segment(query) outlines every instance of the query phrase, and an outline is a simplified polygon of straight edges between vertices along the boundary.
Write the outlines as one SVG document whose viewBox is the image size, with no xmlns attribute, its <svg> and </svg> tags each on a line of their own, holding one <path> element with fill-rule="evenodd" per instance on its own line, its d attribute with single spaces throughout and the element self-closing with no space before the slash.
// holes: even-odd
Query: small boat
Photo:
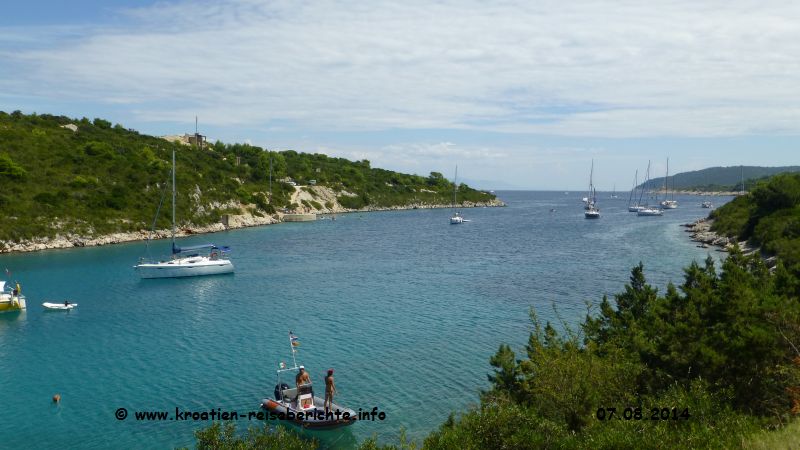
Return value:
<svg viewBox="0 0 800 450">
<path fill-rule="evenodd" d="M 450 219 L 450 224 L 462 224 L 468 221 L 463 218 L 460 213 L 456 208 L 458 183 L 457 185 L 457 165 L 455 169 L 454 186 L 454 197 L 453 204 L 454 212 Z"/>
<path fill-rule="evenodd" d="M 705 201 L 701 203 L 702 208 L 711 209 L 713 208 L 713 206 L 712 202 L 708 201 Z"/>
<path fill-rule="evenodd" d="M 42 305 L 45 309 L 50 310 L 70 310 L 78 306 L 79 304 L 66 301 L 61 303 L 44 302 Z"/>
<path fill-rule="evenodd" d="M 271 418 L 275 418 L 308 429 L 331 429 L 353 424 L 357 418 L 357 413 L 353 410 L 334 403 L 326 411 L 324 399 L 314 395 L 312 383 L 308 383 L 292 388 L 287 384 L 281 382 L 281 374 L 287 372 L 297 373 L 304 366 L 298 366 L 295 357 L 297 350 L 297 338 L 290 330 L 289 337 L 294 367 L 287 368 L 284 363 L 280 363 L 277 373 L 277 383 L 274 390 L 274 398 L 266 398 L 261 400 L 261 408 L 269 412 Z"/>
<path fill-rule="evenodd" d="M 663 210 L 659 208 L 655 208 L 647 207 L 637 212 L 637 216 L 663 216 Z"/>
<path fill-rule="evenodd" d="M 0 312 L 20 311 L 26 309 L 26 299 L 21 293 L 21 288 L 17 282 L 15 289 L 11 290 L 6 289 L 6 281 L 0 281 Z"/>
</svg>

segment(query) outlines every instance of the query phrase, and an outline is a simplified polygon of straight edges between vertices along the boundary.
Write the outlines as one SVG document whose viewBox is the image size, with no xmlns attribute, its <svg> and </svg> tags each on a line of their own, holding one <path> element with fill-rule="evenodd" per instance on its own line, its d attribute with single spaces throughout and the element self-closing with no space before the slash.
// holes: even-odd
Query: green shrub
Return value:
<svg viewBox="0 0 800 450">
<path fill-rule="evenodd" d="M 21 179 L 25 177 L 27 173 L 25 169 L 19 165 L 13 162 L 12 158 L 7 154 L 0 154 L 0 178 L 5 177 L 17 180 Z"/>
</svg>

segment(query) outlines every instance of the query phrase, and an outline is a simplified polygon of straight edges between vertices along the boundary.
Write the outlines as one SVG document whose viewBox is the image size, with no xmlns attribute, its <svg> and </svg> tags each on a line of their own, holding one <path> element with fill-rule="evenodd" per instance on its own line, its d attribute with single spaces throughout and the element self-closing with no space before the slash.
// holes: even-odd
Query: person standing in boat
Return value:
<svg viewBox="0 0 800 450">
<path fill-rule="evenodd" d="M 297 375 L 296 376 L 296 385 L 298 388 L 302 385 L 307 384 L 311 384 L 310 376 L 308 374 L 305 370 L 303 365 L 299 366 L 299 371 Z"/>
<path fill-rule="evenodd" d="M 302 394 L 311 394 L 310 398 L 307 398 L 304 400 L 302 405 L 297 405 L 300 407 L 305 408 L 313 406 L 313 389 L 310 378 L 309 374 L 305 370 L 303 365 L 299 366 L 299 371 L 296 377 L 296 382 L 298 397 L 298 403 Z"/>
<path fill-rule="evenodd" d="M 324 405 L 325 411 L 332 410 L 333 401 L 333 397 L 336 391 L 333 374 L 335 370 L 331 369 L 328 369 L 327 375 L 325 378 L 325 396 Z"/>
</svg>

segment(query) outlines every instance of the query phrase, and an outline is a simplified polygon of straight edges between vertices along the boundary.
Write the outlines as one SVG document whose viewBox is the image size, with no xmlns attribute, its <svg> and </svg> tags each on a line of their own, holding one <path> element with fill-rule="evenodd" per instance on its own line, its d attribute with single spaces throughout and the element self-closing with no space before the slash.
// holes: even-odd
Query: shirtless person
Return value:
<svg viewBox="0 0 800 450">
<path fill-rule="evenodd" d="M 299 405 L 303 408 L 313 406 L 313 390 L 311 387 L 311 382 L 309 374 L 305 370 L 303 365 L 299 366 L 299 371 L 296 377 L 296 381 L 298 396 L 298 400 L 300 397 L 300 395 L 306 393 L 306 391 L 299 389 L 303 386 L 308 386 L 308 391 L 311 395 L 311 398 L 304 399 L 302 405 Z"/>
<path fill-rule="evenodd" d="M 310 384 L 311 382 L 310 378 L 307 372 L 306 373 L 303 365 L 299 366 L 299 371 L 297 375 L 296 376 L 296 386 L 298 387 L 301 385 L 306 384 Z"/>
<path fill-rule="evenodd" d="M 336 391 L 333 374 L 333 369 L 329 369 L 325 378 L 325 396 L 324 405 L 326 412 L 330 409 L 332 409 L 333 400 L 333 396 Z"/>
</svg>

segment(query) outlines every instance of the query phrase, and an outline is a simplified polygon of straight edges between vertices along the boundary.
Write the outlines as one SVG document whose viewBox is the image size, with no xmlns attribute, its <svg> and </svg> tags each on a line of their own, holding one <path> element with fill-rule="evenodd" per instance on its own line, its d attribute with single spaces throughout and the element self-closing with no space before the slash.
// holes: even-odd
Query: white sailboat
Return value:
<svg viewBox="0 0 800 450">
<path fill-rule="evenodd" d="M 593 185 L 593 159 L 590 171 L 589 194 L 587 198 L 587 203 L 584 215 L 586 219 L 596 219 L 600 218 L 600 210 L 596 206 L 596 190 Z"/>
<path fill-rule="evenodd" d="M 228 247 L 222 246 L 218 247 L 213 244 L 206 244 L 180 248 L 175 245 L 175 209 L 176 197 L 175 174 L 175 152 L 173 149 L 172 158 L 172 254 L 171 259 L 159 261 L 150 261 L 142 258 L 135 268 L 142 279 L 156 278 L 171 278 L 223 274 L 234 272 L 234 266 L 225 254 L 229 251 Z"/>
<path fill-rule="evenodd" d="M 638 203 L 634 204 L 632 202 L 633 196 L 635 193 L 636 187 L 638 184 L 638 168 L 635 173 L 634 183 L 629 196 L 628 209 L 629 212 L 637 212 L 645 208 L 642 206 Z"/>
<path fill-rule="evenodd" d="M 669 158 L 667 158 L 666 174 L 664 184 L 665 192 L 664 196 L 665 196 L 664 200 L 660 203 L 663 209 L 676 209 L 678 206 L 678 202 L 674 198 L 674 190 L 673 192 L 673 196 L 671 199 L 667 199 L 667 195 L 669 191 L 669 187 L 668 183 L 669 179 Z M 674 175 L 673 177 L 673 184 L 674 182 Z"/>
<path fill-rule="evenodd" d="M 643 208 L 637 211 L 637 216 L 663 216 L 663 210 L 657 207 L 651 207 L 646 204 L 642 206 L 642 197 L 644 193 L 649 182 L 650 161 L 648 161 L 648 165 L 644 184 L 642 185 L 642 189 L 640 193 L 639 204 Z"/>
<path fill-rule="evenodd" d="M 456 208 L 457 200 L 457 191 L 458 187 L 457 180 L 457 165 L 455 169 L 454 184 L 454 196 L 453 205 L 454 211 L 453 215 L 450 219 L 450 224 L 462 224 L 466 221 L 460 213 Z"/>
</svg>

